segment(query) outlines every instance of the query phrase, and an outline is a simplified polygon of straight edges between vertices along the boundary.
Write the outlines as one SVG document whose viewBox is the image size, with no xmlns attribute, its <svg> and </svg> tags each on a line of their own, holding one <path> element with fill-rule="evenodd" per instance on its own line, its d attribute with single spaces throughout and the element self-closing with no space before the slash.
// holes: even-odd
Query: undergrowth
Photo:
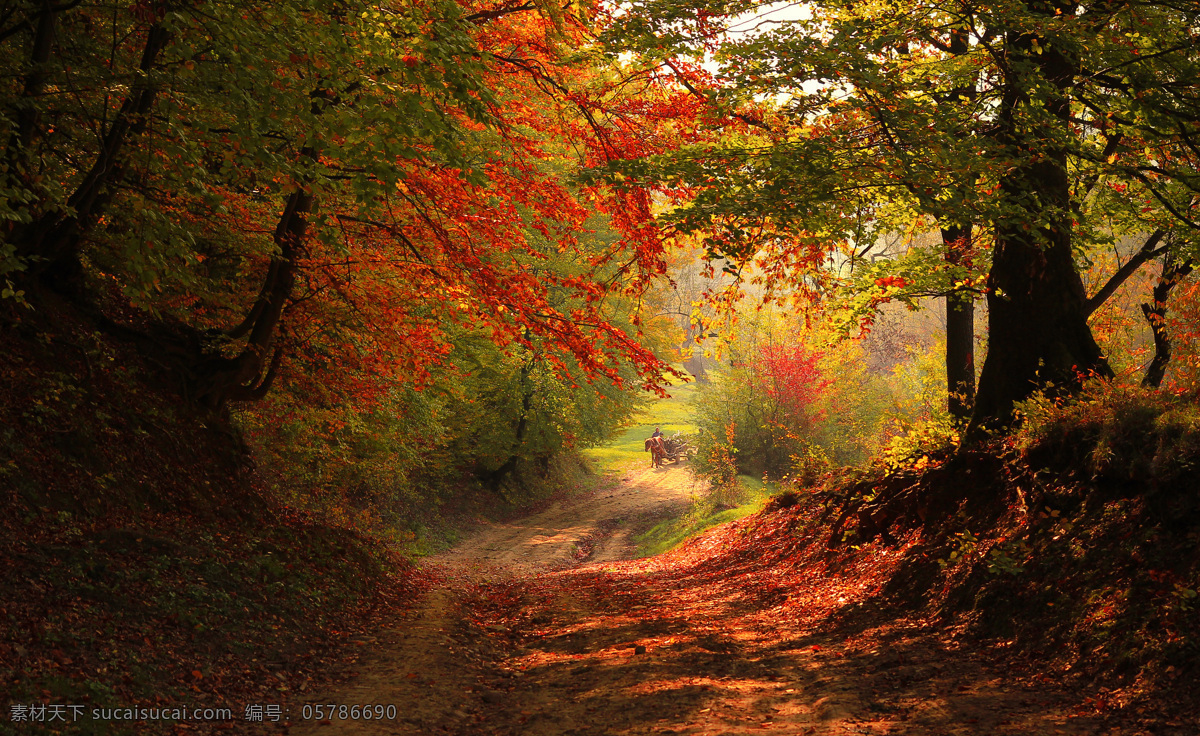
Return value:
<svg viewBox="0 0 1200 736">
<path fill-rule="evenodd" d="M 1189 402 L 1142 389 L 1096 386 L 1068 405 L 1035 399 L 1022 407 L 1024 424 L 1016 434 L 977 447 L 930 449 L 899 466 L 883 462 L 813 492 L 822 503 L 827 545 L 833 548 L 898 548 L 918 535 L 880 592 L 889 602 L 946 624 L 962 624 L 976 636 L 999 641 L 1063 668 L 1127 689 L 1129 699 L 1194 680 L 1200 666 L 1200 488 L 1195 469 L 1200 459 L 1200 408 Z"/>
<path fill-rule="evenodd" d="M 6 702 L 16 706 L 83 705 L 80 720 L 22 723 L 20 733 L 141 734 L 170 730 L 171 723 L 118 723 L 90 720 L 91 709 L 109 707 L 230 708 L 235 725 L 246 729 L 246 704 L 289 704 L 342 668 L 333 648 L 387 606 L 401 606 L 417 592 L 416 579 L 404 561 L 364 538 L 298 518 L 281 518 L 253 529 L 173 515 L 129 517 L 121 527 L 60 512 L 37 519 L 30 534 L 8 535 L 4 557 L 10 561 L 0 578 L 0 689 Z M 221 728 L 221 723 L 207 723 L 199 728 Z"/>
<path fill-rule="evenodd" d="M 346 640 L 406 608 L 427 582 L 408 559 L 443 549 L 479 519 L 498 519 L 592 480 L 578 456 L 563 451 L 532 468 L 519 467 L 498 493 L 485 491 L 465 473 L 439 478 L 435 503 L 423 504 L 395 492 L 380 469 L 348 467 L 340 476 L 299 453 L 266 454 L 228 415 L 190 407 L 168 370 L 143 359 L 134 346 L 104 337 L 68 307 L 3 315 L 6 344 L 0 355 L 0 698 L 34 720 L 0 719 L 0 732 L 14 726 L 21 733 L 174 733 L 172 722 L 91 722 L 93 707 L 228 708 L 233 721 L 187 724 L 189 732 L 252 731 L 245 706 L 297 703 L 328 687 L 357 656 Z M 82 706 L 83 718 L 52 722 L 42 706 Z M 280 458 L 297 463 L 293 473 L 278 473 Z M 371 452 L 347 440 L 347 457 Z M 313 453 L 321 462 L 327 446 L 314 442 Z"/>
<path fill-rule="evenodd" d="M 1135 388 L 1098 386 L 1070 404 L 1034 401 L 1023 406 L 1023 426 L 1014 434 L 964 449 L 933 441 L 816 485 L 782 483 L 757 515 L 698 534 L 714 517 L 702 513 L 655 528 L 661 550 L 691 533 L 695 536 L 649 564 L 665 571 L 685 563 L 689 574 L 732 586 L 765 619 L 816 621 L 818 630 L 837 641 L 896 622 L 919 625 L 1030 676 L 1032 682 L 1069 681 L 1081 695 L 1086 714 L 1105 716 L 1122 733 L 1153 731 L 1155 724 L 1200 723 L 1200 482 L 1193 471 L 1200 458 L 1200 409 L 1189 401 Z"/>
<path fill-rule="evenodd" d="M 29 313 L 3 324 L 6 347 L 0 354 L 0 696 L 6 704 L 0 731 L 12 728 L 23 734 L 145 734 L 174 732 L 171 721 L 122 723 L 90 720 L 93 707 L 229 708 L 234 722 L 190 723 L 193 732 L 251 728 L 243 711 L 249 703 L 287 705 L 326 685 L 346 667 L 346 638 L 373 625 L 382 612 L 403 609 L 417 594 L 422 579 L 392 546 L 288 507 L 272 497 L 240 439 L 223 416 L 189 411 L 159 367 L 142 360 L 130 345 L 107 340 L 65 310 Z M 63 722 L 39 708 L 73 706 Z"/>
</svg>

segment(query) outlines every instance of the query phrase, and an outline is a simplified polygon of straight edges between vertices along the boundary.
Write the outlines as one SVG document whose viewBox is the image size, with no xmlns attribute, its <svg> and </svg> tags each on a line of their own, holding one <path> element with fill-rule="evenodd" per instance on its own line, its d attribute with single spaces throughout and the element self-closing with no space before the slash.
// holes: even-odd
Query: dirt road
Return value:
<svg viewBox="0 0 1200 736">
<path fill-rule="evenodd" d="M 397 705 L 397 719 L 353 719 L 348 709 L 344 718 L 321 719 L 309 708 L 310 720 L 293 716 L 291 734 L 480 733 L 472 723 L 507 698 L 497 695 L 502 689 L 480 688 L 480 682 L 516 683 L 523 673 L 510 664 L 516 649 L 510 627 L 482 619 L 477 608 L 485 587 L 512 585 L 575 565 L 631 559 L 638 548 L 633 536 L 688 506 L 698 486 L 687 467 L 673 463 L 655 470 L 637 462 L 591 492 L 556 501 L 538 513 L 512 521 L 488 524 L 451 550 L 429 561 L 444 581 L 392 627 L 360 642 L 364 652 L 358 675 L 344 687 L 310 701 L 340 704 Z"/>
<path fill-rule="evenodd" d="M 520 521 L 493 525 L 434 562 L 441 580 L 425 599 L 387 629 L 360 642 L 364 654 L 355 678 L 309 702 L 395 707 L 395 719 L 366 720 L 349 708 L 321 721 L 293 717 L 289 734 L 442 734 L 524 736 L 668 734 L 907 734 L 914 736 L 993 734 L 1120 734 L 1137 732 L 1111 728 L 1063 673 L 1047 674 L 999 664 L 1004 654 L 961 647 L 950 633 L 902 620 L 874 602 L 875 568 L 887 565 L 886 550 L 851 569 L 806 573 L 782 585 L 777 571 L 739 543 L 754 528 L 752 519 L 715 530 L 681 552 L 637 561 L 630 532 L 688 503 L 694 487 L 686 468 L 639 469 L 587 495 L 566 500 Z"/>
<path fill-rule="evenodd" d="M 556 569 L 571 564 L 629 559 L 636 553 L 635 533 L 689 505 L 697 486 L 686 466 L 669 464 L 659 469 L 631 467 L 613 483 L 606 483 L 594 492 L 557 501 L 541 512 L 511 522 L 491 524 L 437 559 L 439 563 L 447 565 L 483 565 L 502 566 L 513 573 L 529 574 Z"/>
</svg>

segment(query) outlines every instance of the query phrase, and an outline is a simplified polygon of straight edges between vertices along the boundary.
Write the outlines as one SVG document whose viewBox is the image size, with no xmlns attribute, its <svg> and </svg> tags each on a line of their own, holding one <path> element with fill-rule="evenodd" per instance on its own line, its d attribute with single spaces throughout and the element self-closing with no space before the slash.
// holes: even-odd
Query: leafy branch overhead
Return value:
<svg viewBox="0 0 1200 736">
<path fill-rule="evenodd" d="M 623 90 L 609 70 L 573 52 L 589 43 L 589 7 L 530 3 L 494 5 L 446 2 L 341 5 L 291 0 L 282 3 L 126 2 L 115 4 L 16 5 L 3 34 L 7 83 L 0 267 L 10 297 L 49 289 L 89 306 L 105 329 L 152 346 L 164 337 L 110 308 L 116 296 L 170 330 L 168 353 L 194 401 L 214 408 L 267 393 L 278 375 L 338 363 L 385 378 L 424 382 L 449 349 L 446 320 L 486 329 L 498 344 L 530 348 L 534 337 L 596 379 L 624 381 L 620 365 L 630 363 L 648 387 L 659 388 L 664 364 L 608 316 L 609 304 L 659 270 L 662 241 L 649 221 L 645 195 L 572 184 L 572 171 L 650 140 L 627 132 L 672 124 L 642 99 L 658 82 Z M 604 242 L 585 237 L 595 212 L 611 223 L 620 237 Z M 566 272 L 545 264 L 554 251 L 575 265 Z M 551 289 L 574 295 L 557 302 Z"/>
<path fill-rule="evenodd" d="M 722 134 L 641 161 L 609 163 L 609 176 L 658 186 L 673 203 L 660 220 L 682 232 L 702 234 L 712 256 L 755 270 L 768 292 L 812 289 L 819 273 L 839 272 L 893 234 L 941 233 L 943 260 L 911 255 L 886 267 L 877 263 L 850 282 L 850 311 L 862 320 L 887 299 L 947 296 L 947 371 L 973 397 L 971 301 L 982 289 L 988 301 L 989 345 L 972 422 L 975 429 L 1011 421 L 1013 405 L 1040 387 L 1078 391 L 1081 375 L 1112 375 L 1090 332 L 1087 318 L 1112 291 L 1082 292 L 1077 261 L 1089 250 L 1138 233 L 1169 232 L 1173 250 L 1182 254 L 1195 242 L 1200 99 L 1195 92 L 1197 8 L 1170 4 L 1016 2 L 1000 6 L 963 2 L 935 6 L 869 1 L 778 7 L 757 2 L 709 3 L 690 0 L 645 0 L 624 5 L 602 36 L 614 51 L 660 63 L 724 119 Z M 1127 271 L 1149 260 L 1139 255 Z M 950 409 L 965 417 L 970 405 Z M 748 116 L 765 124 L 746 126 Z"/>
</svg>

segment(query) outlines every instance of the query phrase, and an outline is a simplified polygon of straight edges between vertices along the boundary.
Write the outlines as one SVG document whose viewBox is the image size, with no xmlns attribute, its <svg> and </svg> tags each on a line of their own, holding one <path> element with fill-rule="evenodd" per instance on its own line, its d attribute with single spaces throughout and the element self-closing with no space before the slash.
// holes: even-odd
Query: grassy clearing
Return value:
<svg viewBox="0 0 1200 736">
<path fill-rule="evenodd" d="M 778 490 L 772 483 L 765 483 L 760 479 L 740 474 L 735 488 L 722 489 L 707 495 L 695 496 L 691 507 L 681 516 L 662 522 L 636 538 L 639 545 L 638 555 L 642 557 L 653 556 L 670 550 L 692 537 L 712 527 L 748 516 L 761 510 L 766 501 Z"/>
<path fill-rule="evenodd" d="M 695 383 L 672 387 L 670 398 L 656 400 L 634 417 L 635 422 L 613 440 L 602 446 L 585 450 L 584 455 L 603 471 L 613 471 L 633 462 L 645 462 L 647 457 L 644 446 L 644 440 L 651 435 L 656 425 L 668 437 L 676 432 L 695 433 L 697 428 L 692 419 L 691 400 L 695 392 Z"/>
<path fill-rule="evenodd" d="M 652 556 L 673 548 L 689 538 L 714 526 L 741 518 L 757 512 L 776 489 L 760 479 L 744 475 L 739 477 L 736 486 L 711 493 L 697 493 L 690 508 L 681 515 L 659 523 L 637 538 L 640 556 Z M 656 400 L 633 418 L 635 422 L 612 441 L 603 446 L 586 450 L 584 454 L 601 471 L 607 473 L 625 472 L 630 465 L 647 463 L 643 440 L 650 436 L 656 426 L 668 436 L 678 432 L 690 434 L 697 432 L 692 404 L 696 391 L 695 383 L 672 387 L 670 398 Z"/>
</svg>

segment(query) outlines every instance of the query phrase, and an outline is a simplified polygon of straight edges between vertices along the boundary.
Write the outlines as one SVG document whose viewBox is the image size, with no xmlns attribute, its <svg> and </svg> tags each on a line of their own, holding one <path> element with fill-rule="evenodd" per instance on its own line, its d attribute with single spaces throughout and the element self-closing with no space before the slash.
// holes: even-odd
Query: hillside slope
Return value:
<svg viewBox="0 0 1200 736">
<path fill-rule="evenodd" d="M 272 502 L 227 417 L 191 412 L 163 372 L 127 344 L 104 338 L 64 305 L 6 314 L 0 358 L 0 697 L 13 706 L 0 727 L 22 733 L 165 733 L 177 730 L 172 722 L 98 723 L 87 717 L 92 708 L 224 708 L 241 725 L 247 703 L 275 703 L 336 676 L 350 661 L 338 644 L 371 624 L 380 611 L 406 607 L 423 585 L 409 563 L 379 543 Z M 84 706 L 66 715 L 85 715 L 65 726 L 42 708 Z"/>
</svg>

